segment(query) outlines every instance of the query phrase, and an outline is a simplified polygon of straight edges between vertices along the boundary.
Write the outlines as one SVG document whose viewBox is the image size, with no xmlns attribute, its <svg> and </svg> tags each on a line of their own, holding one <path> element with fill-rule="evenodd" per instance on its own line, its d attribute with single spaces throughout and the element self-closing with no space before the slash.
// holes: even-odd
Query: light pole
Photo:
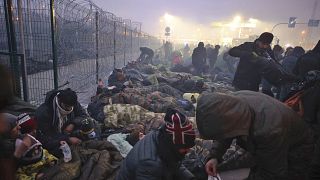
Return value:
<svg viewBox="0 0 320 180">
<path fill-rule="evenodd" d="M 277 26 L 285 24 L 289 24 L 287 23 L 277 23 L 279 24 L 275 24 L 272 29 L 271 32 L 272 33 Z"/>
<path fill-rule="evenodd" d="M 301 33 L 301 39 L 300 46 L 304 46 L 305 44 L 305 39 L 306 41 L 305 37 L 306 38 L 305 34 L 306 36 L 306 32 L 304 29 Z"/>
</svg>

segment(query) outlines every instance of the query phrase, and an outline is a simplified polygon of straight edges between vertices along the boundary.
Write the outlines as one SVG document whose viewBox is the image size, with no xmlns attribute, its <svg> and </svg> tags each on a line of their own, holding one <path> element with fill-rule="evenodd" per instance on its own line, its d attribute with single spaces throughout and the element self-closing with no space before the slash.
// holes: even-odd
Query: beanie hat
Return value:
<svg viewBox="0 0 320 180">
<path fill-rule="evenodd" d="M 258 40 L 265 44 L 271 44 L 272 41 L 274 36 L 272 35 L 274 34 L 267 32 L 262 33 L 259 37 Z"/>
<path fill-rule="evenodd" d="M 24 114 L 20 114 L 17 118 L 18 123 L 21 128 L 20 130 L 22 134 L 30 133 L 37 128 L 35 118 L 31 118 L 27 113 L 22 113 Z"/>
<path fill-rule="evenodd" d="M 165 132 L 172 141 L 174 145 L 178 148 L 190 148 L 194 146 L 195 144 L 195 132 L 192 124 L 187 118 L 187 117 L 178 111 L 174 109 L 169 108 L 166 113 L 165 118 L 164 116 L 165 124 Z"/>
<path fill-rule="evenodd" d="M 80 132 L 83 134 L 87 135 L 93 132 L 94 130 L 94 125 L 93 120 L 89 118 L 86 118 L 81 121 Z"/>
</svg>

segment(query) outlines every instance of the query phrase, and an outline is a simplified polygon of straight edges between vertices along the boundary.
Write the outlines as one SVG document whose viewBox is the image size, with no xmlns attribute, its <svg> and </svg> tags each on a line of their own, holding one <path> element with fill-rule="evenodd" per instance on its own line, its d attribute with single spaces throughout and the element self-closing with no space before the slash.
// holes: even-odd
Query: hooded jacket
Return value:
<svg viewBox="0 0 320 180">
<path fill-rule="evenodd" d="M 291 158 L 295 156 L 294 153 L 299 152 L 299 148 L 305 148 L 303 156 L 297 156 L 299 160 L 303 159 L 301 166 L 298 171 L 307 171 L 302 167 L 303 162 L 308 162 L 309 158 L 312 154 L 312 139 L 307 125 L 300 119 L 298 115 L 289 108 L 280 102 L 266 95 L 260 93 L 249 91 L 239 91 L 229 95 L 215 93 L 203 94 L 198 100 L 196 117 L 198 130 L 203 138 L 208 139 L 217 139 L 219 144 L 225 145 L 225 141 L 237 137 L 246 137 L 246 148 L 255 157 L 256 167 L 250 174 L 253 179 L 275 179 L 288 177 L 289 171 L 292 166 L 295 162 Z M 225 151 L 227 146 L 220 146 L 218 151 L 213 151 L 211 157 L 218 159 Z"/>
<path fill-rule="evenodd" d="M 58 117 L 54 115 L 53 102 L 55 97 L 59 91 L 53 91 L 47 92 L 46 98 L 44 103 L 40 105 L 38 109 L 36 111 L 36 117 L 38 128 L 37 134 L 37 138 L 49 152 L 57 156 L 61 155 L 59 149 L 60 145 L 60 141 L 64 141 L 68 142 L 69 140 L 69 135 L 63 134 L 65 133 L 60 133 L 57 131 L 58 125 L 58 121 L 57 119 Z M 72 112 L 71 113 L 67 115 L 68 121 L 64 124 L 64 128 L 70 124 L 79 125 L 75 120 L 78 117 L 87 117 L 87 115 L 85 111 L 81 106 L 79 102 L 77 102 L 74 107 Z"/>
<path fill-rule="evenodd" d="M 314 49 L 302 56 L 298 59 L 296 64 L 293 70 L 294 73 L 299 76 L 302 77 L 308 72 L 312 70 L 320 70 L 320 39 L 317 44 L 314 48 Z"/>
</svg>

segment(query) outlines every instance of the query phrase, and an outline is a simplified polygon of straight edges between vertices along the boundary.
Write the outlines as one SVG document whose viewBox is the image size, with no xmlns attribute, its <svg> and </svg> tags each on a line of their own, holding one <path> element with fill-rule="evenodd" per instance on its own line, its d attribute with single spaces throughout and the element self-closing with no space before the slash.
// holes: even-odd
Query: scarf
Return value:
<svg viewBox="0 0 320 180">
<path fill-rule="evenodd" d="M 62 132 L 62 128 L 64 124 L 68 121 L 68 116 L 73 110 L 73 108 L 69 111 L 64 110 L 59 104 L 58 97 L 57 97 L 59 93 L 54 97 L 53 104 L 53 125 L 58 124 L 57 129 L 60 134 Z"/>
<path fill-rule="evenodd" d="M 170 168 L 168 169 L 180 167 L 179 166 L 180 164 L 178 163 L 183 160 L 184 156 L 178 152 L 178 150 L 174 145 L 172 141 L 166 134 L 163 129 L 158 130 L 160 131 L 158 135 L 158 140 L 157 148 L 159 151 L 159 155 L 161 160 L 163 160 L 165 164 Z"/>
</svg>

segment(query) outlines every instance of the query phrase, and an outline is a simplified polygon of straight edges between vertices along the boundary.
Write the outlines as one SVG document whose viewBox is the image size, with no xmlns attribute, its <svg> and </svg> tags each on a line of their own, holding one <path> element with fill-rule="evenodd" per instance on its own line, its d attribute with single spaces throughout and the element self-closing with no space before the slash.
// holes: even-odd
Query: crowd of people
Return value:
<svg viewBox="0 0 320 180">
<path fill-rule="evenodd" d="M 320 42 L 311 50 L 306 52 L 301 46 L 284 49 L 276 44 L 272 49 L 273 34 L 265 31 L 253 42 L 246 42 L 221 53 L 219 45 L 205 45 L 201 41 L 193 51 L 191 57 L 192 61 L 191 68 L 183 68 L 183 56 L 190 54 L 190 47 L 186 44 L 182 53 L 171 56 L 170 43 L 165 43 L 165 60 L 174 57 L 171 64 L 177 72 L 169 72 L 170 67 L 154 66 L 154 51 L 147 47 L 140 47 L 141 55 L 137 60 L 129 63 L 121 69 L 114 69 L 110 75 L 106 84 L 100 79 L 92 100 L 86 110 L 81 106 L 76 92 L 69 88 L 47 92 L 45 100 L 38 108 L 15 97 L 14 89 L 10 73 L 4 66 L 0 66 L 0 78 L 2 86 L 0 88 L 0 162 L 1 179 L 68 179 L 167 180 L 190 180 L 201 179 L 194 170 L 182 163 L 195 148 L 197 140 L 210 140 L 212 146 L 207 153 L 197 156 L 202 165 L 199 171 L 205 172 L 207 176 L 218 177 L 219 165 L 225 162 L 228 149 L 236 142 L 239 147 L 250 154 L 254 163 L 249 166 L 250 170 L 247 180 L 274 179 L 303 180 L 320 178 L 320 141 L 319 137 L 320 109 Z M 217 77 L 224 73 L 230 73 L 233 80 L 231 86 L 218 84 L 222 81 Z M 227 67 L 227 72 L 222 72 L 216 64 L 220 54 Z"/>
</svg>

